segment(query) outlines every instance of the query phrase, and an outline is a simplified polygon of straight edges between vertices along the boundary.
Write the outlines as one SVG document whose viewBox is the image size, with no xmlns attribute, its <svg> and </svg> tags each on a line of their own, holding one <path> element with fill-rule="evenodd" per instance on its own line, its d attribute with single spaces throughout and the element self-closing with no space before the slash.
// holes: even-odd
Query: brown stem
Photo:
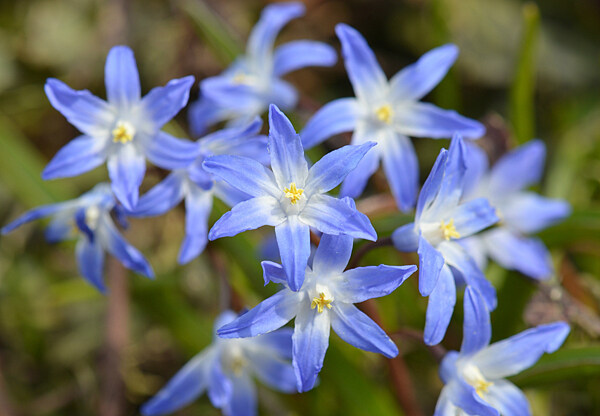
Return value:
<svg viewBox="0 0 600 416">
<path fill-rule="evenodd" d="M 106 321 L 104 354 L 101 370 L 100 368 L 101 381 L 99 416 L 123 416 L 125 412 L 125 386 L 122 375 L 124 351 L 127 345 L 129 336 L 129 327 L 128 323 L 129 313 L 129 300 L 127 272 L 117 259 L 110 257 L 108 261 L 107 279 L 109 288 Z"/>
<path fill-rule="evenodd" d="M 378 240 L 374 242 L 368 242 L 364 244 L 356 250 L 354 254 L 351 258 L 348 265 L 348 269 L 354 268 L 358 266 L 362 258 L 370 251 L 376 248 L 386 246 L 390 246 L 393 244 L 391 238 L 392 237 L 386 237 Z"/>
</svg>

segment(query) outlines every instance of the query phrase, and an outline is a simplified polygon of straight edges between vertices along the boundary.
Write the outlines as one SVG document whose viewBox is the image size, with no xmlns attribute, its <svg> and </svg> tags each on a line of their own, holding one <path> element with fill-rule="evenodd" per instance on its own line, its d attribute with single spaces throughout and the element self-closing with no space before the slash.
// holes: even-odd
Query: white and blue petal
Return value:
<svg viewBox="0 0 600 416">
<path fill-rule="evenodd" d="M 417 197 L 419 181 L 419 166 L 417 157 L 413 145 L 408 137 L 394 132 L 390 130 L 385 130 L 389 137 L 381 143 L 381 152 L 384 171 L 397 205 L 399 209 L 405 212 L 410 210 L 414 207 Z"/>
<path fill-rule="evenodd" d="M 223 412 L 225 416 L 255 416 L 257 413 L 257 399 L 256 388 L 254 383 L 248 374 L 243 373 L 239 376 L 234 376 L 232 379 L 232 393 L 230 396 L 229 400 L 223 407 Z"/>
<path fill-rule="evenodd" d="M 141 101 L 141 105 L 146 121 L 152 124 L 155 130 L 159 129 L 176 115 L 188 102 L 190 89 L 194 82 L 194 76 L 186 76 L 186 77 L 172 80 L 162 87 L 154 87 Z"/>
<path fill-rule="evenodd" d="M 265 285 L 266 285 L 270 282 L 287 286 L 287 276 L 283 268 L 280 264 L 275 263 L 271 261 L 262 261 L 261 264 L 263 271 L 263 277 Z"/>
<path fill-rule="evenodd" d="M 299 40 L 286 43 L 276 48 L 274 53 L 273 70 L 274 76 L 279 77 L 295 70 L 310 66 L 323 66 L 328 67 L 334 65 L 337 60 L 337 55 L 335 49 L 325 43 L 307 40 Z"/>
<path fill-rule="evenodd" d="M 262 382 L 266 384 L 272 388 L 282 392 L 293 393 L 297 391 L 297 384 L 294 370 L 290 363 L 285 361 L 274 354 L 273 350 L 252 349 L 248 349 L 246 353 L 250 366 L 254 372 Z M 291 355 L 292 346 L 291 335 L 288 335 L 290 351 L 288 355 Z"/>
<path fill-rule="evenodd" d="M 502 194 L 520 190 L 536 183 L 540 180 L 543 173 L 546 151 L 544 143 L 540 139 L 530 141 L 509 152 L 500 158 L 492 168 L 490 174 L 490 181 L 489 185 L 492 192 Z"/>
<path fill-rule="evenodd" d="M 531 192 L 523 192 L 511 198 L 503 204 L 500 209 L 500 215 L 507 226 L 526 234 L 534 233 L 539 231 L 562 220 L 570 214 L 571 210 L 570 206 L 566 201 L 547 198 Z"/>
<path fill-rule="evenodd" d="M 137 103 L 140 99 L 141 91 L 139 75 L 133 51 L 128 46 L 115 46 L 109 51 L 105 65 L 105 83 L 108 101 L 121 110 L 129 109 L 132 105 Z"/>
<path fill-rule="evenodd" d="M 293 364 L 296 375 L 298 391 L 303 392 L 307 391 L 313 388 L 317 378 L 318 374 L 321 370 L 326 352 L 328 348 L 330 331 L 330 311 L 326 310 L 318 313 L 317 309 L 309 309 L 307 302 L 305 307 L 300 310 L 296 317 L 293 338 Z"/>
<path fill-rule="evenodd" d="M 454 406 L 461 409 L 469 415 L 488 416 L 500 416 L 500 413 L 489 404 L 487 403 L 476 393 L 475 388 L 468 384 L 463 379 L 454 379 L 444 387 L 447 391 L 448 397 Z"/>
<path fill-rule="evenodd" d="M 453 313 L 456 300 L 456 288 L 454 278 L 449 267 L 445 265 L 441 268 L 436 285 L 430 294 L 426 314 L 426 321 L 424 333 L 424 342 L 428 345 L 435 345 L 441 342 L 444 336 Z"/>
<path fill-rule="evenodd" d="M 91 241 L 86 237 L 81 237 L 77 243 L 76 248 L 76 255 L 79 272 L 88 282 L 98 289 L 101 293 L 105 293 L 106 289 L 103 278 L 104 264 L 104 252 L 101 245 L 97 240 Z"/>
<path fill-rule="evenodd" d="M 489 388 L 487 393 L 485 395 L 485 401 L 490 403 L 493 407 L 499 411 L 502 416 L 531 416 L 531 410 L 526 396 L 520 389 L 510 382 L 506 380 L 496 380 Z"/>
<path fill-rule="evenodd" d="M 349 173 L 342 184 L 340 195 L 355 198 L 359 197 L 366 186 L 369 179 L 375 172 L 378 169 L 381 156 L 381 151 L 382 146 L 377 146 L 365 154 L 354 170 Z M 377 131 L 370 127 L 368 123 L 359 122 L 357 125 L 352 137 L 351 145 L 360 145 L 370 140 L 378 141 Z"/>
<path fill-rule="evenodd" d="M 210 382 L 208 388 L 208 396 L 214 407 L 222 408 L 228 405 L 233 395 L 233 380 L 224 371 L 222 367 L 222 355 L 221 358 L 212 361 L 209 371 Z"/>
<path fill-rule="evenodd" d="M 415 252 L 418 250 L 419 240 L 419 234 L 416 232 L 414 223 L 410 223 L 402 226 L 398 228 L 393 232 L 391 237 L 395 248 L 402 252 Z"/>
<path fill-rule="evenodd" d="M 269 195 L 278 198 L 281 194 L 281 190 L 277 186 L 273 173 L 263 165 L 256 161 L 242 156 L 222 155 L 218 155 L 207 158 L 203 164 L 204 169 L 222 179 L 239 190 L 255 197 Z"/>
<path fill-rule="evenodd" d="M 46 180 L 50 179 L 70 177 L 75 176 L 93 169 L 102 164 L 106 159 L 106 152 L 107 141 L 102 139 L 83 135 L 74 139 L 61 148 L 44 169 L 42 173 L 42 178 Z"/>
<path fill-rule="evenodd" d="M 6 234 L 10 232 L 24 224 L 38 219 L 47 217 L 68 209 L 75 209 L 75 205 L 71 202 L 64 202 L 62 203 L 51 204 L 38 207 L 28 211 L 12 222 L 8 224 L 1 229 L 1 234 Z"/>
<path fill-rule="evenodd" d="M 371 266 L 354 268 L 343 273 L 339 289 L 343 297 L 343 302 L 354 303 L 359 303 L 369 299 L 388 295 L 401 285 L 404 281 L 416 271 L 417 267 L 413 265 L 407 266 L 396 266 L 381 265 L 377 266 Z"/>
<path fill-rule="evenodd" d="M 448 153 L 447 149 L 441 149 L 439 154 L 430 173 L 425 181 L 418 198 L 415 216 L 415 222 L 419 222 L 421 215 L 424 211 L 428 211 L 435 201 L 435 199 L 439 192 L 446 168 Z"/>
<path fill-rule="evenodd" d="M 115 154 L 109 156 L 107 165 L 112 189 L 115 195 L 128 211 L 133 211 L 138 201 L 139 195 L 139 189 L 144 177 L 146 168 L 144 156 L 137 150 L 133 144 L 129 143 L 127 144 L 122 144 Z"/>
<path fill-rule="evenodd" d="M 126 213 L 134 217 L 145 217 L 161 215 L 169 211 L 182 201 L 186 193 L 185 176 L 180 172 L 175 172 L 170 174 L 164 179 L 139 198 L 134 210 Z"/>
<path fill-rule="evenodd" d="M 146 157 L 155 165 L 165 169 L 182 169 L 187 167 L 194 162 L 199 154 L 199 148 L 197 143 L 184 139 L 177 138 L 163 131 L 159 131 L 151 138 L 144 148 Z"/>
<path fill-rule="evenodd" d="M 464 304 L 463 339 L 460 352 L 461 356 L 466 355 L 470 355 L 479 351 L 488 345 L 491 337 L 491 328 L 489 312 L 486 305 L 485 301 L 480 293 L 474 288 L 467 286 L 465 291 Z"/>
<path fill-rule="evenodd" d="M 354 237 L 342 234 L 338 235 L 323 234 L 321 238 L 313 259 L 312 270 L 316 274 L 326 275 L 330 273 L 342 273 L 351 257 Z"/>
<path fill-rule="evenodd" d="M 310 229 L 308 225 L 299 219 L 297 215 L 288 216 L 286 220 L 275 227 L 275 233 L 279 249 L 282 265 L 287 275 L 289 288 L 293 291 L 299 291 L 303 283 L 308 260 L 311 254 L 310 245 Z"/>
<path fill-rule="evenodd" d="M 429 296 L 436 286 L 444 265 L 445 263 L 444 256 L 437 250 L 421 235 L 419 239 L 417 252 L 419 257 L 419 291 L 422 296 Z"/>
<path fill-rule="evenodd" d="M 483 198 L 478 198 L 458 205 L 454 211 L 450 215 L 456 230 L 462 237 L 467 237 L 476 233 L 496 223 L 499 219 L 496 214 L 496 209 L 492 207 L 487 199 Z"/>
<path fill-rule="evenodd" d="M 178 255 L 178 264 L 186 264 L 202 253 L 208 241 L 207 237 L 208 231 L 208 222 L 212 207 L 213 196 L 211 192 L 207 192 L 198 188 L 190 190 L 185 199 L 186 212 L 185 227 L 185 236 Z"/>
<path fill-rule="evenodd" d="M 315 113 L 307 123 L 304 128 L 300 133 L 302 140 L 303 147 L 306 149 L 312 148 L 328 138 L 340 133 L 353 131 L 356 127 L 360 109 L 358 101 L 354 98 L 340 98 L 332 101 L 326 104 Z"/>
</svg>

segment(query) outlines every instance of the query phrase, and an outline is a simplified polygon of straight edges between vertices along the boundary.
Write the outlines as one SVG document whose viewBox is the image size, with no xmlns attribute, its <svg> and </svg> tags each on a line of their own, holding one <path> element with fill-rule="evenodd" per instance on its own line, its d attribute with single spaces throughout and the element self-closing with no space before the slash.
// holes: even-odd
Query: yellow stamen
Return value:
<svg viewBox="0 0 600 416">
<path fill-rule="evenodd" d="M 477 381 L 474 386 L 476 390 L 476 392 L 482 399 L 485 393 L 487 393 L 489 389 L 494 383 L 481 379 L 482 380 L 477 380 Z"/>
<path fill-rule="evenodd" d="M 236 356 L 232 359 L 231 363 L 231 367 L 232 371 L 236 376 L 240 376 L 242 373 L 247 364 L 246 360 L 242 357 L 240 356 Z"/>
<path fill-rule="evenodd" d="M 243 84 L 248 83 L 248 77 L 242 72 L 237 72 L 233 77 L 233 79 L 232 79 L 235 84 Z"/>
<path fill-rule="evenodd" d="M 458 233 L 454 225 L 454 220 L 452 219 L 451 218 L 447 225 L 442 219 L 440 227 L 442 231 L 444 239 L 446 240 L 450 240 L 452 238 L 459 238 L 461 237 L 460 233 Z"/>
<path fill-rule="evenodd" d="M 384 122 L 384 123 L 389 124 L 393 115 L 393 111 L 390 105 L 386 104 L 376 109 L 375 114 L 379 121 Z"/>
<path fill-rule="evenodd" d="M 116 128 L 112 130 L 113 142 L 125 144 L 126 143 L 132 141 L 135 134 L 135 130 L 133 126 L 129 123 L 120 121 L 117 124 Z"/>
<path fill-rule="evenodd" d="M 321 292 L 318 297 L 314 297 L 311 303 L 311 309 L 317 308 L 318 312 L 321 313 L 323 312 L 323 308 L 326 307 L 329 309 L 333 308 L 332 307 L 331 303 L 333 302 L 333 299 L 327 299 L 325 293 Z"/>
<path fill-rule="evenodd" d="M 290 188 L 284 188 L 285 197 L 290 199 L 290 203 L 294 205 L 298 202 L 304 191 L 302 188 L 297 188 L 295 182 L 292 182 L 289 187 Z"/>
</svg>

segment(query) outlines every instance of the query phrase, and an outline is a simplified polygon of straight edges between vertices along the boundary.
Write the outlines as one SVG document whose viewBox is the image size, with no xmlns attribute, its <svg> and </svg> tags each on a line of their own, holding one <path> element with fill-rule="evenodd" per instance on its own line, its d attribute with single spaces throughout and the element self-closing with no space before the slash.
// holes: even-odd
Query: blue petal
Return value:
<svg viewBox="0 0 600 416">
<path fill-rule="evenodd" d="M 345 268 L 351 256 L 353 245 L 353 237 L 343 234 L 337 235 L 323 234 L 320 241 L 314 256 L 312 265 L 312 269 L 316 274 L 325 275 L 332 273 L 341 273 Z"/>
<path fill-rule="evenodd" d="M 232 322 L 225 325 L 217 331 L 218 336 L 222 338 L 237 338 L 252 337 L 276 330 L 287 323 L 296 315 L 299 305 L 299 295 L 286 289 L 284 289 L 260 303 L 256 306 Z"/>
<path fill-rule="evenodd" d="M 54 243 L 65 240 L 71 237 L 75 232 L 73 228 L 73 219 L 72 214 L 63 212 L 57 215 L 52 219 L 48 225 L 45 230 L 45 236 L 46 240 L 50 243 Z"/>
<path fill-rule="evenodd" d="M 293 393 L 297 391 L 297 386 L 295 373 L 291 364 L 282 360 L 279 356 L 275 355 L 273 350 L 255 349 L 248 349 L 246 353 L 251 367 L 261 381 L 276 390 L 288 393 Z M 291 336 L 289 336 L 290 355 L 292 345 L 291 340 Z"/>
<path fill-rule="evenodd" d="M 109 127 L 114 120 L 114 116 L 108 103 L 93 95 L 88 90 L 76 91 L 57 79 L 49 78 L 46 83 L 44 89 L 49 100 L 53 107 L 63 114 L 69 122 L 82 132 L 92 136 L 105 135 L 109 134 Z"/>
<path fill-rule="evenodd" d="M 543 171 L 546 152 L 545 144 L 540 139 L 529 142 L 520 146 L 501 157 L 492 168 L 490 174 L 490 187 L 492 192 L 505 193 L 520 190 L 536 183 L 540 181 Z"/>
<path fill-rule="evenodd" d="M 53 215 L 71 207 L 74 207 L 72 203 L 68 202 L 62 202 L 64 203 L 51 204 L 38 207 L 31 210 L 27 212 L 12 222 L 3 227 L 1 231 L 2 234 L 6 234 L 10 232 L 24 224 L 38 219 Z"/>
<path fill-rule="evenodd" d="M 241 232 L 258 228 L 265 225 L 278 226 L 286 219 L 279 206 L 278 201 L 269 196 L 263 196 L 243 201 L 234 206 L 231 211 L 224 214 L 213 226 L 209 233 L 208 238 L 212 241 L 218 238 L 234 236 Z"/>
<path fill-rule="evenodd" d="M 449 396 L 450 392 L 449 388 L 443 387 L 435 407 L 434 416 L 456 416 L 459 412 L 455 405 L 451 401 Z"/>
<path fill-rule="evenodd" d="M 441 272 L 444 265 L 444 258 L 441 253 L 432 246 L 424 237 L 420 236 L 419 239 L 418 249 L 419 263 L 419 290 L 422 296 L 429 296 L 437 284 Z"/>
<path fill-rule="evenodd" d="M 188 102 L 190 89 L 194 82 L 194 76 L 188 76 L 183 78 L 170 80 L 164 87 L 155 87 L 142 99 L 141 105 L 147 120 L 152 123 L 153 127 L 157 130 L 173 118 Z"/>
<path fill-rule="evenodd" d="M 485 395 L 485 400 L 498 410 L 502 416 L 531 416 L 531 411 L 528 400 L 524 393 L 512 383 L 506 380 L 496 380 L 489 388 L 488 392 Z"/>
<path fill-rule="evenodd" d="M 140 80 L 133 52 L 128 46 L 115 46 L 109 52 L 105 65 L 105 83 L 108 101 L 114 105 L 121 109 L 126 109 L 137 103 L 140 99 L 141 93 Z"/>
<path fill-rule="evenodd" d="M 214 355 L 203 352 L 192 359 L 182 368 L 175 375 L 153 398 L 141 407 L 141 414 L 144 416 L 151 416 L 164 415 L 175 411 L 190 403 L 205 391 L 209 383 L 209 376 L 208 372 L 212 362 Z"/>
<path fill-rule="evenodd" d="M 409 138 L 403 135 L 391 132 L 391 135 L 382 144 L 381 154 L 383 161 L 383 168 L 385 173 L 393 195 L 400 210 L 406 212 L 410 210 L 414 207 L 417 196 L 419 181 L 419 169 L 418 160 L 413 146 Z"/>
<path fill-rule="evenodd" d="M 233 187 L 227 183 L 221 180 L 217 180 L 214 185 L 213 190 L 216 197 L 221 200 L 226 204 L 231 207 L 236 205 L 241 202 L 253 197 Z"/>
<path fill-rule="evenodd" d="M 215 182 L 215 177 L 204 169 L 203 165 L 204 159 L 201 155 L 195 161 L 185 168 L 185 172 L 190 180 L 199 187 L 205 190 L 210 190 L 214 188 Z"/>
<path fill-rule="evenodd" d="M 295 87 L 287 81 L 275 78 L 271 80 L 271 91 L 268 97 L 262 99 L 266 110 L 266 104 L 271 104 L 275 105 L 281 109 L 286 111 L 295 109 L 298 99 L 298 93 Z M 261 107 L 260 113 L 256 113 L 259 114 L 264 111 Z"/>
<path fill-rule="evenodd" d="M 270 57 L 275 39 L 282 28 L 291 20 L 299 17 L 303 15 L 305 11 L 305 6 L 300 2 L 288 2 L 284 3 L 272 4 L 265 7 L 262 12 L 260 19 L 255 26 L 249 36 L 247 46 L 247 53 L 248 57 L 258 64 L 270 61 Z"/>
<path fill-rule="evenodd" d="M 263 271 L 263 277 L 266 286 L 269 282 L 273 282 L 278 284 L 287 285 L 287 276 L 282 266 L 278 264 L 271 261 L 262 261 L 261 264 Z"/>
<path fill-rule="evenodd" d="M 126 267 L 149 278 L 154 278 L 154 273 L 150 265 L 141 253 L 124 239 L 117 230 L 111 220 L 103 218 L 96 231 L 103 244 L 105 244 L 105 248 L 110 254 L 116 258 Z"/>
<path fill-rule="evenodd" d="M 377 147 L 366 153 L 355 169 L 350 172 L 343 183 L 340 191 L 340 195 L 355 198 L 359 197 L 362 193 L 369 179 L 375 172 L 379 166 L 380 154 L 380 149 Z M 352 137 L 351 145 L 359 145 L 364 143 L 368 140 L 373 138 L 374 132 L 363 123 L 359 123 Z"/>
<path fill-rule="evenodd" d="M 551 277 L 553 270 L 550 254 L 544 244 L 539 239 L 524 237 L 505 228 L 501 227 L 488 231 L 481 237 L 485 239 L 487 249 L 491 258 L 504 268 L 515 270 L 535 279 L 543 280 Z"/>
<path fill-rule="evenodd" d="M 208 225 L 209 216 L 211 212 L 213 198 L 212 193 L 197 188 L 190 191 L 185 200 L 186 208 L 185 233 L 185 237 L 178 256 L 178 264 L 185 264 L 197 257 L 204 249 L 207 243 Z"/>
<path fill-rule="evenodd" d="M 467 171 L 465 175 L 463 195 L 468 195 L 475 190 L 476 187 L 487 172 L 489 167 L 489 163 L 487 153 L 480 147 L 476 144 L 470 141 L 466 142 L 467 155 L 466 159 Z"/>
<path fill-rule="evenodd" d="M 343 279 L 339 287 L 344 302 L 353 303 L 359 303 L 368 299 L 385 296 L 392 292 L 417 270 L 417 267 L 413 265 L 407 266 L 394 266 L 380 265 L 376 266 L 361 267 L 349 270 L 343 273 Z"/>
<path fill-rule="evenodd" d="M 238 118 L 244 115 L 253 117 L 263 112 L 263 108 L 269 103 L 265 101 L 265 92 L 260 89 L 254 84 L 236 82 L 234 78 L 221 75 L 204 79 L 201 83 L 201 88 L 205 97 L 213 102 L 218 106 L 229 109 L 229 114 L 228 118 Z"/>
<path fill-rule="evenodd" d="M 316 112 L 307 123 L 301 132 L 302 144 L 305 149 L 311 148 L 319 144 L 326 139 L 336 134 L 355 130 L 360 109 L 356 98 L 342 98 L 330 102 L 325 105 Z"/>
<path fill-rule="evenodd" d="M 460 351 L 461 355 L 470 355 L 482 349 L 488 345 L 491 337 L 491 328 L 489 312 L 486 305 L 485 301 L 479 292 L 468 285 L 465 291 L 464 305 L 463 339 Z"/>
<path fill-rule="evenodd" d="M 448 396 L 449 398 L 455 406 L 461 409 L 469 415 L 488 416 L 500 416 L 499 412 L 487 403 L 476 393 L 475 388 L 468 384 L 463 379 L 454 379 L 444 388 L 448 389 Z"/>
<path fill-rule="evenodd" d="M 418 137 L 443 138 L 450 138 L 453 134 L 458 133 L 467 138 L 474 139 L 481 137 L 485 132 L 485 127 L 479 122 L 463 116 L 452 110 L 445 110 L 429 103 L 415 102 L 401 106 L 401 111 L 396 112 L 394 116 L 394 122 L 396 129 L 400 132 L 409 136 Z"/>
<path fill-rule="evenodd" d="M 336 334 L 346 342 L 358 348 L 372 352 L 380 353 L 391 359 L 398 355 L 398 350 L 395 344 L 379 326 L 370 318 L 353 305 L 334 301 L 332 310 L 331 323 L 332 327 Z"/>
<path fill-rule="evenodd" d="M 102 293 L 106 293 L 106 288 L 103 279 L 104 252 L 98 241 L 93 242 L 86 238 L 80 238 L 76 246 L 76 255 L 79 271 L 79 272 L 85 279 Z"/>
<path fill-rule="evenodd" d="M 199 148 L 197 143 L 184 139 L 177 138 L 165 132 L 159 131 L 152 138 L 145 148 L 146 157 L 155 165 L 169 170 L 186 168 L 193 163 L 199 154 Z"/>
<path fill-rule="evenodd" d="M 436 213 L 440 217 L 444 214 L 440 211 L 445 211 L 457 205 L 462 195 L 464 184 L 464 179 L 467 167 L 466 164 L 466 149 L 463 138 L 456 133 L 451 141 L 445 165 L 443 169 L 443 177 L 439 186 L 439 190 L 435 198 L 430 207 L 431 211 Z"/>
<path fill-rule="evenodd" d="M 249 122 L 224 128 L 216 131 L 203 137 L 200 142 L 203 149 L 209 149 L 212 154 L 233 154 L 250 157 L 238 151 L 238 145 L 254 141 L 248 139 L 257 139 L 264 136 L 258 136 L 262 127 L 262 118 L 256 117 Z M 264 151 L 266 152 L 266 141 Z"/>
<path fill-rule="evenodd" d="M 277 198 L 281 195 L 281 190 L 277 187 L 273 173 L 258 162 L 254 160 L 240 156 L 222 155 L 218 155 L 206 159 L 203 164 L 204 169 L 213 174 L 221 178 L 234 187 L 252 196 L 256 196 L 271 195 Z"/>
<path fill-rule="evenodd" d="M 191 104 L 188 110 L 188 120 L 191 132 L 194 137 L 200 137 L 213 125 L 228 118 L 230 111 L 226 108 L 222 107 L 213 101 L 206 97 L 201 95 L 197 101 Z"/>
<path fill-rule="evenodd" d="M 363 36 L 355 29 L 345 24 L 337 24 L 335 30 L 337 35 L 342 45 L 342 53 L 347 73 L 352 84 L 356 95 L 359 99 L 369 101 L 375 98 L 380 98 L 387 89 L 387 79 L 376 59 L 376 58 Z"/>
<path fill-rule="evenodd" d="M 419 236 L 415 230 L 415 223 L 410 223 L 402 226 L 398 228 L 393 232 L 391 237 L 395 248 L 402 252 L 414 252 L 418 250 L 419 240 Z"/>
<path fill-rule="evenodd" d="M 293 329 L 287 327 L 262 335 L 254 340 L 267 349 L 285 359 L 292 359 L 292 339 Z"/>
<path fill-rule="evenodd" d="M 337 54 L 334 48 L 324 43 L 315 41 L 303 40 L 297 40 L 282 45 L 275 49 L 274 55 L 273 72 L 275 76 L 280 77 L 290 72 L 309 66 L 321 66 L 329 67 L 334 65 L 337 60 Z"/>
<path fill-rule="evenodd" d="M 367 217 L 355 209 L 351 208 L 342 200 L 322 194 L 318 194 L 311 197 L 300 214 L 300 218 L 302 222 L 324 233 L 333 235 L 344 234 L 357 238 L 367 239 L 373 241 L 377 240 L 377 234 Z"/>
<path fill-rule="evenodd" d="M 404 68 L 391 78 L 390 85 L 392 96 L 395 101 L 402 101 L 419 100 L 429 93 L 444 77 L 457 58 L 459 52 L 458 47 L 452 44 L 447 44 L 433 49 L 421 56 L 417 62 Z"/>
<path fill-rule="evenodd" d="M 257 404 L 256 389 L 254 383 L 247 374 L 241 374 L 243 375 L 233 377 L 232 380 L 233 384 L 232 395 L 229 401 L 223 409 L 224 416 L 255 416 L 257 413 Z"/>
<path fill-rule="evenodd" d="M 116 154 L 109 156 L 107 165 L 112 189 L 115 195 L 128 211 L 133 211 L 138 201 L 139 195 L 139 189 L 144 177 L 146 168 L 144 156 L 138 152 L 132 144 L 123 144 Z"/>
<path fill-rule="evenodd" d="M 222 358 L 213 360 L 212 364 L 209 371 L 210 380 L 208 388 L 208 395 L 211 402 L 215 407 L 220 408 L 227 406 L 232 398 L 234 389 L 232 380 L 224 373 L 222 366 L 223 356 Z"/>
<path fill-rule="evenodd" d="M 269 151 L 271 158 L 271 163 L 272 169 L 278 184 L 282 189 L 289 186 L 293 182 L 299 186 L 304 185 L 308 172 L 308 168 L 300 138 L 288 118 L 275 106 L 271 105 L 269 109 Z"/>
<path fill-rule="evenodd" d="M 147 217 L 161 215 L 175 207 L 185 197 L 185 177 L 180 173 L 171 173 L 162 181 L 156 185 L 139 198 L 138 202 L 133 211 L 127 213 L 128 215 L 136 217 Z"/>
<path fill-rule="evenodd" d="M 541 356 L 544 352 L 551 353 L 555 351 L 562 345 L 570 330 L 568 325 L 562 321 L 554 323 L 542 325 L 522 332 L 507 339 L 495 343 L 475 355 L 472 360 L 486 378 L 491 379 L 503 378 L 514 375 L 532 366 Z"/>
<path fill-rule="evenodd" d="M 75 221 L 75 224 L 80 231 L 85 235 L 89 242 L 93 243 L 96 240 L 94 231 L 88 226 L 86 219 L 86 208 L 83 207 L 78 209 L 75 213 L 74 217 Z"/>
<path fill-rule="evenodd" d="M 295 327 L 293 337 L 293 364 L 296 375 L 298 391 L 303 392 L 307 391 L 313 388 L 317 378 L 318 374 L 321 370 L 329 342 L 330 328 L 330 311 L 325 311 L 320 313 L 316 309 L 308 309 L 308 302 L 299 312 L 295 320 Z"/>
<path fill-rule="evenodd" d="M 309 226 L 302 222 L 296 215 L 287 217 L 286 221 L 276 226 L 275 231 L 276 236 L 283 267 L 288 278 L 288 285 L 292 291 L 299 291 L 304 281 L 306 267 L 308 259 L 310 255 L 310 231 Z"/>
<path fill-rule="evenodd" d="M 356 168 L 359 163 L 370 149 L 377 144 L 374 142 L 367 142 L 360 145 L 352 145 L 344 146 L 328 153 L 318 161 L 310 168 L 306 181 L 305 188 L 306 192 L 312 194 L 328 192 L 342 182 L 350 172 Z"/>
<path fill-rule="evenodd" d="M 455 228 L 461 237 L 467 237 L 476 233 L 494 224 L 499 220 L 496 214 L 495 208 L 490 205 L 488 200 L 484 198 L 478 198 L 462 204 L 458 206 L 455 210 L 450 213 L 451 218 L 453 219 Z"/>
<path fill-rule="evenodd" d="M 444 176 L 446 164 L 447 164 L 448 152 L 446 149 L 442 149 L 436 159 L 435 163 L 422 188 L 417 201 L 417 205 L 415 217 L 415 222 L 419 222 L 420 217 L 423 211 L 427 211 L 433 204 L 440 189 L 442 181 Z"/>
<path fill-rule="evenodd" d="M 534 233 L 539 231 L 562 220 L 570 215 L 571 209 L 570 205 L 565 201 L 561 200 L 546 198 L 534 193 L 526 192 L 510 199 L 508 203 L 502 205 L 500 214 L 505 224 L 525 234 Z"/>
<path fill-rule="evenodd" d="M 426 313 L 426 322 L 424 334 L 424 340 L 427 345 L 435 345 L 441 342 L 446 332 L 449 323 L 452 316 L 456 300 L 456 289 L 453 274 L 448 266 L 443 266 L 439 274 L 439 277 L 436 285 L 429 297 L 429 301 Z"/>
<path fill-rule="evenodd" d="M 83 135 L 76 138 L 60 149 L 57 153 L 44 169 L 42 176 L 44 180 L 75 176 L 93 169 L 100 165 L 105 161 L 106 157 L 105 151 L 106 145 L 105 141 L 87 136 Z"/>
</svg>

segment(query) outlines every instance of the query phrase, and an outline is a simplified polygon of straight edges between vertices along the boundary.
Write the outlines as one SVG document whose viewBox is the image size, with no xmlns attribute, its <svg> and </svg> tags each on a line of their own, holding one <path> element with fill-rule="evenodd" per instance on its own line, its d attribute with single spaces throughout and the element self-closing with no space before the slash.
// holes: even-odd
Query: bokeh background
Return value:
<svg viewBox="0 0 600 416">
<path fill-rule="evenodd" d="M 499 307 L 492 315 L 494 340 L 504 338 L 530 326 L 559 319 L 570 321 L 573 331 L 562 349 L 512 380 L 525 390 L 536 415 L 600 415 L 600 2 L 593 0 L 524 2 L 516 0 L 307 0 L 307 15 L 285 27 L 278 41 L 304 38 L 327 41 L 339 49 L 333 26 L 343 21 L 363 32 L 389 76 L 433 47 L 452 41 L 460 47 L 461 54 L 450 74 L 425 100 L 486 122 L 489 133 L 481 142 L 492 158 L 533 137 L 541 137 L 549 147 L 544 181 L 537 190 L 547 196 L 567 199 L 574 206 L 571 218 L 539 235 L 552 250 L 557 276 L 538 286 L 518 274 L 491 265 L 486 273 L 499 290 Z M 183 234 L 183 211 L 181 207 L 162 217 L 134 221 L 126 236 L 149 258 L 157 274 L 156 282 L 125 272 L 115 262 L 108 262 L 109 297 L 100 294 L 78 277 L 72 244 L 46 245 L 41 224 L 30 225 L 0 239 L 0 415 L 135 415 L 140 404 L 154 394 L 183 364 L 210 342 L 212 321 L 224 307 L 253 306 L 276 289 L 263 286 L 259 262 L 261 245 L 270 234 L 262 229 L 211 243 L 204 254 L 185 267 L 177 266 L 176 256 Z M 194 74 L 197 80 L 219 73 L 244 47 L 245 39 L 267 1 L 251 0 L 5 0 L 0 2 L 0 226 L 33 206 L 75 197 L 108 176 L 104 167 L 76 178 L 42 182 L 40 172 L 55 152 L 78 133 L 48 102 L 42 88 L 47 77 L 58 77 L 77 90 L 86 88 L 104 98 L 103 65 L 110 46 L 123 43 L 135 49 L 144 92 L 173 78 Z M 352 348 L 333 335 L 318 388 L 306 394 L 288 396 L 260 387 L 260 415 L 402 415 L 385 358 Z M 391 295 L 376 302 L 387 329 L 392 333 L 410 370 L 418 404 L 431 415 L 441 387 L 435 355 L 417 340 L 423 327 L 426 299 L 419 297 L 415 277 Z M 330 69 L 304 69 L 288 77 L 302 92 L 300 107 L 291 117 L 299 129 L 319 106 L 334 98 L 353 95 L 342 64 Z M 385 180 L 375 177 L 360 205 L 370 216 L 381 238 L 410 218 L 395 211 L 386 192 Z M 416 256 L 401 256 L 390 248 L 378 248 L 363 258 L 362 265 L 416 263 Z M 415 141 L 424 179 L 445 140 L 420 139 Z M 457 350 L 461 341 L 462 308 L 458 306 L 443 347 Z M 219 415 L 205 396 L 177 414 L 184 415 Z M 185 110 L 166 129 L 182 137 L 188 136 Z M 310 153 L 315 157 L 348 141 L 348 136 L 338 136 Z M 151 167 L 143 189 L 158 182 L 166 173 Z M 212 222 L 227 208 L 217 203 Z M 192 100 L 199 94 L 195 85 Z"/>
</svg>

